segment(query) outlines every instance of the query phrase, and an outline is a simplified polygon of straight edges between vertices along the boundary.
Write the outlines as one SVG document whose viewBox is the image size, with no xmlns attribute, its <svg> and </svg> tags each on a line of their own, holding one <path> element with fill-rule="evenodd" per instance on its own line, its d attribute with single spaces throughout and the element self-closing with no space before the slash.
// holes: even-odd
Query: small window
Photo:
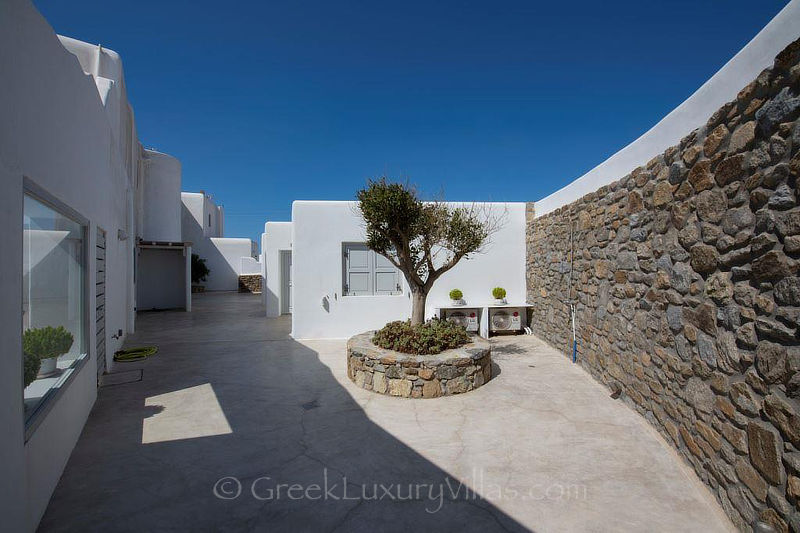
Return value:
<svg viewBox="0 0 800 533">
<path fill-rule="evenodd" d="M 348 296 L 377 295 L 396 295 L 402 293 L 401 279 L 400 272 L 387 258 L 369 249 L 364 243 L 344 243 L 343 248 L 343 295 Z"/>
<path fill-rule="evenodd" d="M 210 229 L 211 225 L 211 214 L 208 214 L 208 226 Z"/>
<path fill-rule="evenodd" d="M 26 194 L 24 198 L 23 229 L 23 301 L 22 318 L 23 334 L 24 400 L 25 419 L 27 424 L 46 402 L 71 376 L 78 363 L 86 357 L 87 316 L 85 310 L 85 227 L 68 216 Z"/>
</svg>

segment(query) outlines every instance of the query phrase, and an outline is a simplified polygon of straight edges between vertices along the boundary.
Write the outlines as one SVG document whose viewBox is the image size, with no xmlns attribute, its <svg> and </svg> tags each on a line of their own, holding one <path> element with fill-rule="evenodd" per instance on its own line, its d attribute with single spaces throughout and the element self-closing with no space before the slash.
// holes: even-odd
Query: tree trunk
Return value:
<svg viewBox="0 0 800 533">
<path fill-rule="evenodd" d="M 425 318 L 425 309 L 427 294 L 420 289 L 412 289 L 412 304 L 411 325 L 418 325 L 423 323 Z"/>
</svg>

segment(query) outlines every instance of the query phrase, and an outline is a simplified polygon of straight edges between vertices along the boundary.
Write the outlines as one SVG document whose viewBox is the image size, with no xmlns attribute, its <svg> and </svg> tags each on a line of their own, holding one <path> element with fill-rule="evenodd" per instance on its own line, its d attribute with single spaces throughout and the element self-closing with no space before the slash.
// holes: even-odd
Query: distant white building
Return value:
<svg viewBox="0 0 800 533">
<path fill-rule="evenodd" d="M 261 270 L 256 242 L 246 238 L 224 238 L 224 211 L 222 206 L 218 206 L 209 195 L 202 191 L 198 193 L 181 192 L 182 212 L 182 240 L 192 243 L 193 251 L 205 260 L 210 272 L 206 280 L 202 284 L 208 290 L 214 291 L 218 290 L 229 291 L 238 289 L 238 279 L 240 275 L 259 274 Z"/>
</svg>

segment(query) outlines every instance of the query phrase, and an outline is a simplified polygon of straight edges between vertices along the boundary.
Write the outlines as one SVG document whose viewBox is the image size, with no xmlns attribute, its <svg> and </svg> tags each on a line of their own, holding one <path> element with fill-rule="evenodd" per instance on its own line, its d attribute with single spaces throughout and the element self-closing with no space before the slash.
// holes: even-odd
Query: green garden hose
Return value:
<svg viewBox="0 0 800 533">
<path fill-rule="evenodd" d="M 114 353 L 114 362 L 131 362 L 145 359 L 157 353 L 158 349 L 156 346 L 147 346 L 143 347 L 139 347 L 126 350 L 121 350 Z"/>
</svg>

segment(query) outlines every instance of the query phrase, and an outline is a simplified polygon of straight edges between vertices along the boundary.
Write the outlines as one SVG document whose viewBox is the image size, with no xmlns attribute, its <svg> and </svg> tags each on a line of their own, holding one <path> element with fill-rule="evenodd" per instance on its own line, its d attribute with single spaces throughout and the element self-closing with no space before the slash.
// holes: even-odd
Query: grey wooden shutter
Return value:
<svg viewBox="0 0 800 533">
<path fill-rule="evenodd" d="M 373 252 L 375 264 L 374 275 L 374 294 L 379 295 L 391 295 L 400 293 L 399 280 L 399 273 L 395 266 L 384 256 Z"/>
<path fill-rule="evenodd" d="M 105 372 L 106 364 L 105 297 L 106 263 L 105 259 L 106 255 L 106 235 L 105 231 L 98 227 L 96 234 L 96 309 L 95 317 L 96 321 L 96 340 L 97 374 L 99 384 L 99 377 Z"/>
<path fill-rule="evenodd" d="M 350 296 L 367 295 L 373 294 L 372 279 L 371 273 L 373 268 L 372 252 L 364 244 L 347 244 L 344 248 L 344 271 L 345 285 L 343 293 Z"/>
</svg>

